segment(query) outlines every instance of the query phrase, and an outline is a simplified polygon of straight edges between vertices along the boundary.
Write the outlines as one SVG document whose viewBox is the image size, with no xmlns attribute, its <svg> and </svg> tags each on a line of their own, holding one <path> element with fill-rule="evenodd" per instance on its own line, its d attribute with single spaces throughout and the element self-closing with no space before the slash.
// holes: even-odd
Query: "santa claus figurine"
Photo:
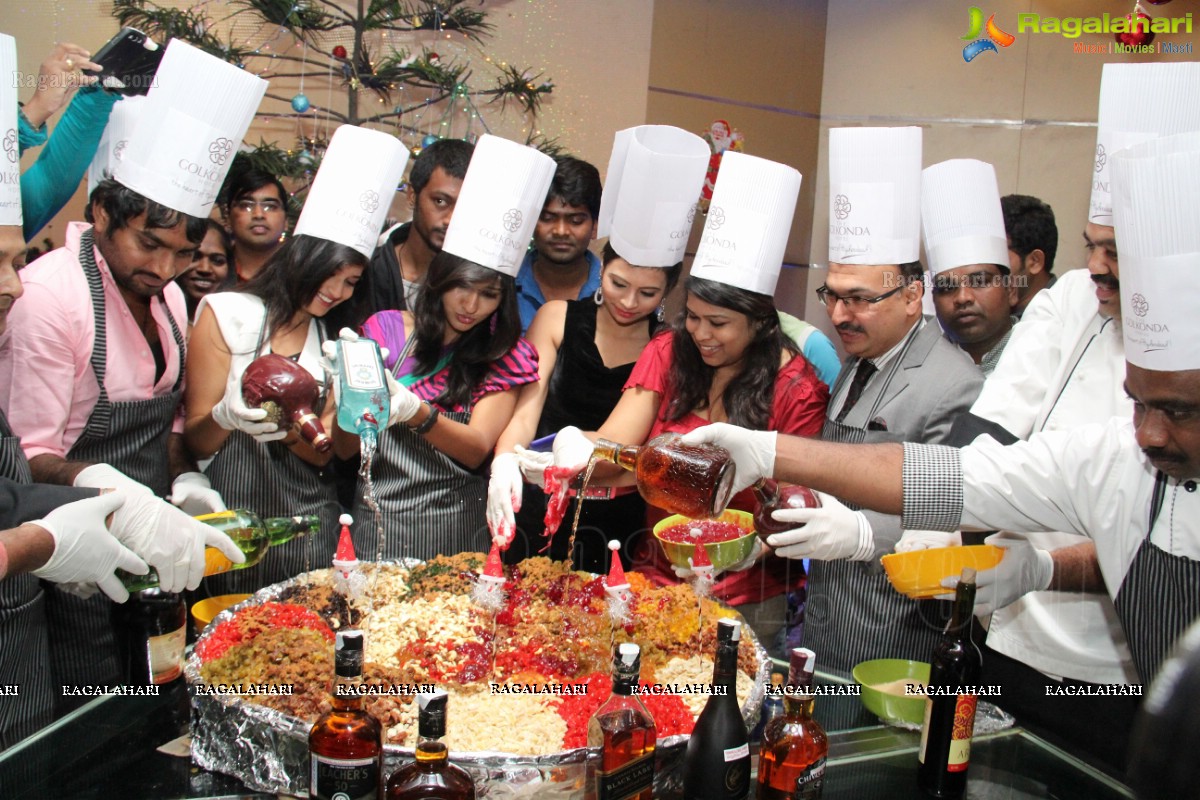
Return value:
<svg viewBox="0 0 1200 800">
<path fill-rule="evenodd" d="M 360 563 L 356 555 L 349 527 L 353 521 L 349 514 L 342 514 L 339 518 L 339 522 L 342 526 L 336 551 L 332 563 L 334 589 L 352 601 L 361 599 L 367 585 L 367 577 L 360 569 Z"/>
<path fill-rule="evenodd" d="M 707 551 L 706 545 L 698 542 L 694 547 L 694 553 L 688 560 L 692 573 L 692 585 L 695 592 L 702 597 L 710 596 L 715 579 L 714 568 Z"/>
<path fill-rule="evenodd" d="M 482 571 L 477 575 L 472 590 L 472 600 L 481 607 L 492 613 L 498 613 L 503 607 L 507 598 L 503 587 L 506 582 L 498 544 L 494 540 Z"/>
<path fill-rule="evenodd" d="M 623 624 L 630 621 L 630 608 L 633 597 L 631 587 L 625 575 L 619 554 L 620 544 L 619 540 L 612 540 L 607 544 L 612 554 L 609 573 L 604 580 L 605 591 L 607 596 L 608 612 L 610 617 L 614 623 Z"/>
</svg>

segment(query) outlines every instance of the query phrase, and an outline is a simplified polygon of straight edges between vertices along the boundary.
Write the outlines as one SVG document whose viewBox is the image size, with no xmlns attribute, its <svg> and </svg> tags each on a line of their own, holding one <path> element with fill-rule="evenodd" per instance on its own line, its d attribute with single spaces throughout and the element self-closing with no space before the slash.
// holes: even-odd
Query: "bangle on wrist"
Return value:
<svg viewBox="0 0 1200 800">
<path fill-rule="evenodd" d="M 439 410 L 427 401 L 424 403 L 429 412 L 426 419 L 416 426 L 410 426 L 410 430 L 419 435 L 427 434 L 434 426 L 440 414 Z"/>
</svg>

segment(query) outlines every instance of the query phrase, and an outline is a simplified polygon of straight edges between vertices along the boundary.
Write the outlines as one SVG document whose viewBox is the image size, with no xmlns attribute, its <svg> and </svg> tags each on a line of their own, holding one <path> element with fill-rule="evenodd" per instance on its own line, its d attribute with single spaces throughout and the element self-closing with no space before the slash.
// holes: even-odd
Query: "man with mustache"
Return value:
<svg viewBox="0 0 1200 800">
<path fill-rule="evenodd" d="M 817 290 L 848 356 L 833 388 L 822 433 L 823 439 L 846 442 L 912 441 L 945 443 L 955 417 L 964 414 L 982 386 L 982 376 L 969 357 L 947 340 L 922 314 L 923 266 L 918 260 L 921 201 L 921 131 L 917 128 L 838 128 L 830 131 L 830 207 L 829 266 L 825 284 Z M 943 625 L 941 603 L 914 604 L 891 590 L 879 564 L 879 556 L 890 551 L 902 532 L 899 516 L 850 509 L 829 495 L 821 497 L 823 504 L 801 530 L 820 535 L 794 547 L 786 544 L 796 531 L 781 534 L 781 556 L 811 559 L 803 644 L 824 654 L 826 666 L 847 670 L 860 661 L 881 657 L 926 659 Z"/>
<path fill-rule="evenodd" d="M 1100 570 L 1129 643 L 1139 680 L 1148 686 L 1175 641 L 1200 614 L 1200 468 L 1200 321 L 1194 312 L 1200 301 L 1200 230 L 1194 224 L 1195 207 L 1200 206 L 1200 133 L 1143 143 L 1115 155 L 1113 164 L 1114 220 L 1122 235 L 1127 297 L 1124 302 L 1126 370 L 1123 385 L 1132 402 L 1132 418 L 1114 418 L 1067 432 L 1041 432 L 1006 447 L 986 436 L 961 449 L 907 443 L 855 447 L 712 424 L 685 436 L 684 442 L 721 444 L 730 450 L 736 464 L 735 490 L 764 476 L 804 484 L 884 512 L 901 513 L 908 529 L 1063 530 L 1089 536 L 1096 544 Z M 986 613 L 1027 591 L 1075 584 L 1062 565 L 1048 558 L 1026 558 L 1021 551 L 1035 549 L 1026 542 L 1010 542 L 998 567 L 979 572 L 976 612 Z M 795 522 L 811 512 L 784 509 L 775 518 Z M 941 581 L 948 590 L 957 582 L 955 575 Z M 775 545 L 788 533 L 768 538 Z"/>
<path fill-rule="evenodd" d="M 516 277 L 517 296 L 523 332 L 528 329 L 538 309 L 548 300 L 584 300 L 600 291 L 601 264 L 599 258 L 589 250 L 589 245 L 596 237 L 596 226 L 600 210 L 602 186 L 598 170 L 592 164 L 572 156 L 559 156 L 551 188 L 534 231 L 532 248 L 525 258 Z"/>
</svg>

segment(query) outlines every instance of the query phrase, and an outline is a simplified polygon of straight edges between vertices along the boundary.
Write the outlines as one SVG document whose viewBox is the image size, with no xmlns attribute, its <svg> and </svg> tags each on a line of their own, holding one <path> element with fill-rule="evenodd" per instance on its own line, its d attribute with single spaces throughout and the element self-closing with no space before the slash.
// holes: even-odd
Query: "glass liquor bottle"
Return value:
<svg viewBox="0 0 1200 800">
<path fill-rule="evenodd" d="M 186 605 L 182 594 L 166 592 L 155 587 L 139 591 L 134 591 L 126 603 L 113 605 L 114 630 L 124 661 L 122 669 L 130 684 L 146 684 L 165 685 L 177 680 L 183 673 L 187 618 Z"/>
<path fill-rule="evenodd" d="M 612 694 L 590 718 L 588 726 L 588 746 L 601 748 L 600 761 L 590 795 L 597 800 L 651 800 L 653 796 L 653 781 L 655 769 L 656 727 L 652 716 L 634 691 L 640 681 L 640 647 L 634 643 L 622 643 L 618 647 L 613 659 Z"/>
<path fill-rule="evenodd" d="M 820 500 L 812 489 L 803 486 L 787 484 L 782 485 L 770 479 L 763 479 L 751 486 L 758 504 L 754 514 L 754 527 L 764 541 L 768 535 L 798 528 L 797 523 L 782 522 L 774 519 L 771 515 L 776 510 L 792 508 L 816 508 L 821 506 Z"/>
<path fill-rule="evenodd" d="M 967 691 L 978 683 L 982 668 L 982 656 L 972 639 L 973 611 L 976 590 L 975 569 L 964 568 L 956 588 L 951 620 L 933 650 L 929 686 L 919 759 L 918 784 L 927 794 L 939 798 L 958 798 L 964 796 L 977 699 L 976 695 Z"/>
<path fill-rule="evenodd" d="M 310 730 L 308 740 L 311 763 L 309 798 L 315 800 L 379 800 L 382 791 L 383 761 L 382 727 L 379 721 L 364 709 L 364 698 L 355 692 L 361 682 L 364 646 L 362 631 L 346 630 L 337 632 L 335 647 L 335 683 L 331 698 L 332 708 L 318 718 Z"/>
<path fill-rule="evenodd" d="M 358 435 L 365 445 L 373 451 L 377 443 L 379 428 L 387 423 L 390 410 L 390 399 L 381 352 L 377 343 L 367 337 L 354 340 L 341 339 L 337 340 L 339 375 L 339 388 L 337 418 L 338 426 L 344 431 Z"/>
<path fill-rule="evenodd" d="M 209 546 L 205 551 L 205 576 L 213 575 L 254 566 L 261 561 L 269 546 L 281 545 L 297 537 L 319 532 L 320 520 L 317 515 L 301 515 L 261 519 L 253 512 L 243 509 L 234 509 L 203 515 L 194 518 L 224 532 L 247 557 L 243 564 L 234 564 L 219 550 Z M 125 588 L 132 592 L 159 586 L 159 577 L 155 569 L 151 568 L 147 574 L 135 575 L 117 569 L 117 574 Z"/>
<path fill-rule="evenodd" d="M 735 469 L 731 456 L 725 448 L 708 444 L 681 444 L 679 434 L 667 433 L 654 437 L 643 446 L 623 445 L 602 439 L 595 441 L 594 454 L 597 459 L 610 461 L 635 474 L 639 493 L 650 504 L 676 514 L 691 518 L 712 518 L 721 514 L 731 498 Z"/>
<path fill-rule="evenodd" d="M 783 696 L 785 714 L 767 725 L 763 733 L 758 771 L 758 800 L 815 800 L 821 796 L 829 744 L 825 731 L 812 717 L 814 698 L 812 690 L 814 680 L 815 654 L 804 647 L 791 650 L 788 683 Z"/>
<path fill-rule="evenodd" d="M 319 452 L 324 453 L 331 449 L 333 443 L 314 409 L 319 408 L 321 386 L 306 369 L 291 359 L 272 353 L 259 357 L 249 364 L 241 379 L 243 397 L 250 407 L 266 409 L 268 413 L 266 420 L 276 423 L 282 429 L 294 426 L 302 437 Z"/>
<path fill-rule="evenodd" d="M 683 790 L 684 800 L 743 800 L 749 792 L 751 766 L 747 728 L 742 717 L 736 694 L 736 680 L 741 621 L 721 618 L 718 622 L 716 657 L 713 680 L 713 691 L 699 717 L 688 741 L 683 768 L 684 775 Z"/>
<path fill-rule="evenodd" d="M 759 720 L 750 734 L 751 743 L 760 741 L 766 726 L 773 719 L 780 717 L 784 714 L 783 694 L 783 684 L 785 676 L 778 672 L 771 672 L 771 685 L 765 691 Z"/>
<path fill-rule="evenodd" d="M 418 695 L 419 712 L 418 723 L 418 741 L 415 751 L 415 761 L 400 768 L 388 779 L 386 793 L 386 800 L 472 800 L 476 797 L 474 783 L 470 775 L 463 769 L 450 763 L 448 749 L 440 740 L 446 733 L 447 692 L 438 688 L 432 692 Z"/>
</svg>

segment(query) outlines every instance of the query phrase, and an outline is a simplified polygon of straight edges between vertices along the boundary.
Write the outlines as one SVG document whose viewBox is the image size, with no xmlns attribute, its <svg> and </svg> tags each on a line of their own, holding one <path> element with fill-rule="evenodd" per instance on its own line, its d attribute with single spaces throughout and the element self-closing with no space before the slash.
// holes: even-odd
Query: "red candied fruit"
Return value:
<svg viewBox="0 0 1200 800">
<path fill-rule="evenodd" d="M 221 623 L 198 644 L 196 650 L 202 662 L 206 663 L 222 656 L 232 647 L 252 640 L 264 630 L 272 628 L 307 628 L 319 632 L 328 641 L 333 641 L 335 635 L 326 622 L 316 613 L 300 605 L 285 603 L 268 602 L 258 606 L 254 606 L 241 610 L 230 619 Z"/>
<path fill-rule="evenodd" d="M 564 737 L 564 747 L 568 749 L 587 746 L 587 731 L 590 718 L 611 693 L 612 685 L 610 676 L 599 672 L 594 672 L 577 682 L 587 684 L 587 693 L 582 695 L 564 695 L 557 709 L 567 726 L 567 731 Z M 654 719 L 658 739 L 691 732 L 695 725 L 690 711 L 678 695 L 660 695 L 644 694 L 639 696 Z"/>
<path fill-rule="evenodd" d="M 663 529 L 659 534 L 659 538 L 669 542 L 685 544 L 708 544 L 729 541 L 739 538 L 751 532 L 734 523 L 714 520 L 702 520 L 678 524 Z"/>
</svg>

